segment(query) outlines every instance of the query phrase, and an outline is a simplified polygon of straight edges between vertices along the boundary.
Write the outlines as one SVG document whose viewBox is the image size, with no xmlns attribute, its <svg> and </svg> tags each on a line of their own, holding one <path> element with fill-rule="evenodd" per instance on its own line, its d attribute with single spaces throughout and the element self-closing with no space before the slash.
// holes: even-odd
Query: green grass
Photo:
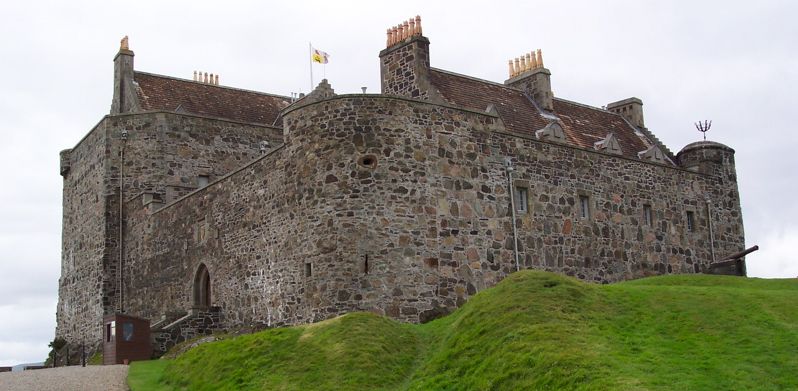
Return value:
<svg viewBox="0 0 798 391">
<path fill-rule="evenodd" d="M 574 279 L 540 271 L 525 271 L 511 275 L 494 288 L 481 292 L 453 314 L 423 325 L 406 325 L 368 313 L 355 313 L 312 325 L 269 330 L 202 345 L 174 359 L 132 365 L 129 380 L 132 389 L 214 390 L 219 389 L 265 390 L 349 389 L 426 390 L 787 390 L 798 389 L 798 281 L 698 275 L 662 276 L 610 285 L 585 284 Z M 134 383 L 144 377 L 151 383 Z"/>
<path fill-rule="evenodd" d="M 171 391 L 173 388 L 162 383 L 162 379 L 163 371 L 170 362 L 167 360 L 152 360 L 148 361 L 135 361 L 130 364 L 129 373 L 134 375 L 128 376 L 127 382 L 131 390 L 162 391 Z"/>
</svg>

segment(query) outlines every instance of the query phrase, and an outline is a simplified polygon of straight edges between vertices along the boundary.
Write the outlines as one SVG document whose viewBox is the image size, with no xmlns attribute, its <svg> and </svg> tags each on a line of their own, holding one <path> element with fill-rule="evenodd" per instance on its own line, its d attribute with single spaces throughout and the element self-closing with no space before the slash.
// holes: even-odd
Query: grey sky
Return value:
<svg viewBox="0 0 798 391">
<path fill-rule="evenodd" d="M 286 95 L 309 90 L 308 42 L 332 55 L 327 68 L 313 67 L 317 83 L 323 72 L 337 92 L 379 91 L 378 53 L 385 45 L 385 29 L 420 13 L 425 35 L 431 40 L 431 66 L 498 82 L 507 78 L 507 60 L 541 47 L 556 96 L 596 106 L 635 95 L 643 100 L 646 125 L 674 152 L 702 136 L 692 126 L 697 120 L 714 120 L 708 138 L 735 148 L 747 245 L 759 244 L 762 249 L 748 258 L 749 275 L 767 277 L 798 277 L 792 244 L 798 243 L 798 187 L 796 183 L 798 134 L 792 130 L 798 83 L 798 57 L 796 50 L 798 3 L 786 1 L 682 1 L 678 2 L 596 1 L 459 1 L 450 3 L 427 1 L 357 2 L 352 1 L 280 2 L 277 6 L 265 2 L 135 1 L 8 2 L 0 15 L 0 159 L 5 175 L 0 191 L 0 365 L 42 360 L 53 337 L 60 261 L 61 178 L 58 174 L 58 151 L 74 146 L 110 109 L 112 86 L 112 61 L 122 36 L 129 35 L 137 70 L 191 79 L 193 69 L 221 74 L 220 84 Z"/>
</svg>

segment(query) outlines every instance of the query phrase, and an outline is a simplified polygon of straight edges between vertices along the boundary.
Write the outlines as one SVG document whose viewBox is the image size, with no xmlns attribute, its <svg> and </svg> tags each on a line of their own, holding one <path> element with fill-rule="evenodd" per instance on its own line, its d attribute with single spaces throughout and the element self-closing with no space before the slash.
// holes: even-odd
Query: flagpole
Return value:
<svg viewBox="0 0 798 391">
<path fill-rule="evenodd" d="M 310 42 L 309 43 L 309 55 L 308 55 L 310 71 L 310 88 L 309 92 L 312 92 L 314 87 L 313 84 L 313 80 L 312 61 L 312 46 Z"/>
</svg>

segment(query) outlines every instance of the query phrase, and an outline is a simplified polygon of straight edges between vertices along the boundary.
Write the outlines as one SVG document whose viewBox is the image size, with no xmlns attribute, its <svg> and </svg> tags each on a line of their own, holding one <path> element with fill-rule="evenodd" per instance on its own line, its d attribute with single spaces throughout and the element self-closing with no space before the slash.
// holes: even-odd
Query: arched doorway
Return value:
<svg viewBox="0 0 798 391">
<path fill-rule="evenodd" d="M 211 286 L 210 275 L 207 268 L 204 264 L 200 264 L 195 275 L 193 289 L 193 306 L 196 308 L 207 308 L 211 306 Z"/>
</svg>

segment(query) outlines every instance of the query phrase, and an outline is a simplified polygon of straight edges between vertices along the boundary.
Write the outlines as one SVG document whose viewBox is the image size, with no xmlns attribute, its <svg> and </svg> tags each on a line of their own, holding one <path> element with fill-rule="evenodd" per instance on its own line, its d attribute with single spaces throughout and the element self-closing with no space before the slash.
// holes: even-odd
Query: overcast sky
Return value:
<svg viewBox="0 0 798 391">
<path fill-rule="evenodd" d="M 797 131 L 794 123 L 798 85 L 796 1 L 683 1 L 679 2 L 619 1 L 458 1 L 447 4 L 437 1 L 343 2 L 254 2 L 100 1 L 43 2 L 34 0 L 6 2 L 0 15 L 0 160 L 5 176 L 0 187 L 0 366 L 43 360 L 54 335 L 58 280 L 60 270 L 61 198 L 58 151 L 73 147 L 111 108 L 113 60 L 123 35 L 129 35 L 137 70 L 191 79 L 193 69 L 220 74 L 220 84 L 285 95 L 309 90 L 308 42 L 332 55 L 326 68 L 314 67 L 317 84 L 323 72 L 338 93 L 379 91 L 378 52 L 385 47 L 385 29 L 419 13 L 423 19 L 424 35 L 430 39 L 431 66 L 498 82 L 507 79 L 507 60 L 541 47 L 556 96 L 596 106 L 633 96 L 643 99 L 646 126 L 674 152 L 701 138 L 692 123 L 706 119 L 714 121 L 707 138 L 735 148 L 747 246 L 758 244 L 762 249 L 747 258 L 750 277 L 797 277 L 798 270 L 792 245 L 798 243 Z"/>
</svg>

